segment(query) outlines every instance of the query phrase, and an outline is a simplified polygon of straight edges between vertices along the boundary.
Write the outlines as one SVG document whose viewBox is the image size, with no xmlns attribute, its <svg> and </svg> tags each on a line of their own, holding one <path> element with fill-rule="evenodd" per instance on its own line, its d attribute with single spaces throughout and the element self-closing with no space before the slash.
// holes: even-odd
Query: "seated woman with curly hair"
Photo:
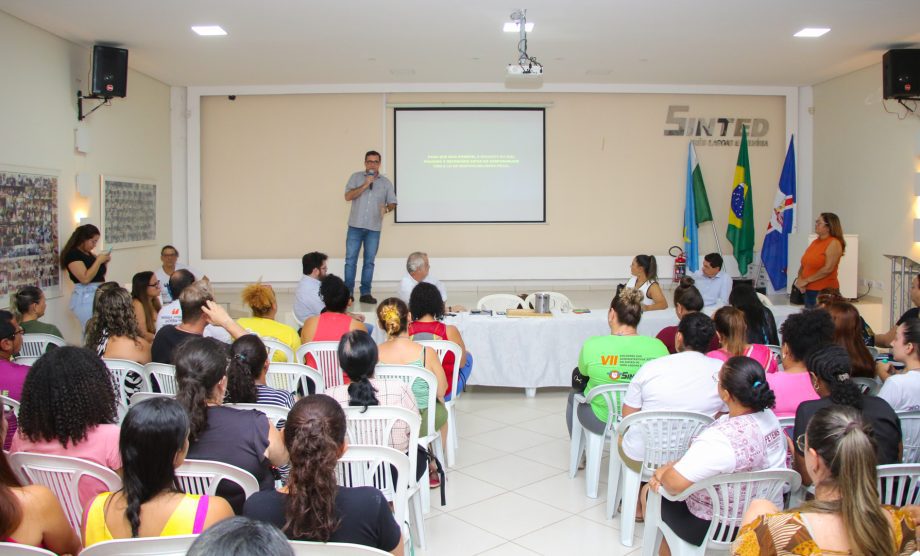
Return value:
<svg viewBox="0 0 920 556">
<path fill-rule="evenodd" d="M 151 344 L 140 335 L 131 295 L 122 287 L 99 288 L 99 293 L 94 306 L 94 315 L 87 324 L 86 347 L 95 351 L 100 357 L 130 360 L 143 365 L 151 361 Z"/>
<path fill-rule="evenodd" d="M 33 364 L 24 384 L 19 416 L 19 428 L 11 446 L 11 453 L 30 452 L 81 458 L 119 471 L 122 465 L 119 449 L 119 429 L 117 425 L 116 398 L 109 371 L 100 359 L 88 349 L 67 346 L 49 351 Z M 79 499 L 84 506 L 93 496 L 105 490 L 104 484 L 93 478 L 83 478 L 79 485 Z"/>
</svg>

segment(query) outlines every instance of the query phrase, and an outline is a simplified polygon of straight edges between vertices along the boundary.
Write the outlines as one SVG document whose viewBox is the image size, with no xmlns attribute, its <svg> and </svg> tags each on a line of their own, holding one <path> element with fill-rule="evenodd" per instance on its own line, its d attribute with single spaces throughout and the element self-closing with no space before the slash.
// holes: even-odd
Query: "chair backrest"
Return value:
<svg viewBox="0 0 920 556">
<path fill-rule="evenodd" d="M 154 398 L 163 397 L 171 398 L 175 398 L 175 394 L 164 393 L 158 392 L 136 392 L 131 398 L 132 405 L 135 405 L 143 401 Z"/>
<path fill-rule="evenodd" d="M 369 445 L 389 447 L 402 450 L 394 445 L 392 440 L 395 427 L 399 426 L 407 428 L 409 453 L 414 454 L 418 441 L 421 419 L 420 415 L 406 408 L 391 406 L 371 406 L 366 409 L 359 407 L 344 407 L 346 417 L 347 431 L 346 433 L 349 445 Z M 410 479 L 415 481 L 417 460 L 413 456 L 409 461 L 410 465 Z"/>
<path fill-rule="evenodd" d="M 920 411 L 901 411 L 897 412 L 901 425 L 903 450 L 902 459 L 902 463 L 920 463 Z"/>
<path fill-rule="evenodd" d="M 696 483 L 678 496 L 683 500 L 692 492 L 706 491 L 712 503 L 713 516 L 706 537 L 706 549 L 727 551 L 741 526 L 743 514 L 753 499 L 782 500 L 785 485 L 789 485 L 793 493 L 801 484 L 801 478 L 797 472 L 787 469 L 778 469 L 741 473 L 717 475 Z"/>
<path fill-rule="evenodd" d="M 585 394 L 585 404 L 591 404 L 595 399 L 600 398 L 604 401 L 607 408 L 607 416 L 605 434 L 616 427 L 621 418 L 622 412 L 622 402 L 629 385 L 628 383 L 615 383 L 597 386 L 593 388 Z"/>
<path fill-rule="evenodd" d="M 276 351 L 284 354 L 287 362 L 296 362 L 294 350 L 288 345 L 275 338 L 265 336 L 260 338 L 268 350 L 268 360 L 273 362 Z"/>
<path fill-rule="evenodd" d="M 244 497 L 247 498 L 259 490 L 259 483 L 251 473 L 232 465 L 215 461 L 186 459 L 182 465 L 176 469 L 176 475 L 182 489 L 186 493 L 212 496 L 216 495 L 218 485 L 223 479 L 237 484 L 244 492 Z"/>
<path fill-rule="evenodd" d="M 425 381 L 428 385 L 429 396 L 425 407 L 419 407 L 419 409 L 432 408 L 427 414 L 427 430 L 429 437 L 437 432 L 434 427 L 435 415 L 434 407 L 436 403 L 437 395 L 437 378 L 431 372 L 426 369 L 411 365 L 398 365 L 378 364 L 375 369 L 375 377 L 379 379 L 389 379 L 400 380 L 407 384 L 411 389 L 416 380 L 420 380 Z"/>
<path fill-rule="evenodd" d="M 327 389 L 344 383 L 343 372 L 339 364 L 337 350 L 339 342 L 331 341 L 318 341 L 304 344 L 298 349 L 295 355 L 296 362 L 301 363 L 305 361 L 308 354 L 314 359 L 317 369 L 322 375 L 324 387 Z"/>
<path fill-rule="evenodd" d="M 236 403 L 232 404 L 228 403 L 223 406 L 243 410 L 255 410 L 261 412 L 267 416 L 269 420 L 273 425 L 277 425 L 279 421 L 286 420 L 290 409 L 276 405 L 253 403 Z"/>
<path fill-rule="evenodd" d="M 155 383 L 159 389 L 159 392 L 173 395 L 177 394 L 178 389 L 177 382 L 175 377 L 176 369 L 175 365 L 164 363 L 150 362 L 144 366 L 148 380 L 152 388 Z"/>
<path fill-rule="evenodd" d="M 285 314 L 285 320 L 286 324 L 291 325 L 294 329 L 298 331 L 303 325 L 304 321 L 298 319 L 296 315 L 293 310 L 289 311 Z"/>
<path fill-rule="evenodd" d="M 420 344 L 435 350 L 438 355 L 440 361 L 443 366 L 444 359 L 447 353 L 454 353 L 454 370 L 451 381 L 452 400 L 458 398 L 461 394 L 458 390 L 459 369 L 461 365 L 462 350 L 459 345 L 451 341 L 445 340 L 415 340 Z"/>
<path fill-rule="evenodd" d="M 774 305 L 767 295 L 757 292 L 757 297 L 758 297 L 762 304 L 766 307 L 771 307 Z"/>
<path fill-rule="evenodd" d="M 62 346 L 67 346 L 64 339 L 51 334 L 37 333 L 23 333 L 22 345 L 19 352 L 19 356 L 26 357 L 39 357 L 44 354 L 49 345 Z"/>
<path fill-rule="evenodd" d="M 571 311 L 573 305 L 569 298 L 563 294 L 556 292 L 541 292 L 549 294 L 550 304 L 550 309 L 565 312 Z M 535 293 L 530 293 L 525 300 L 525 308 L 535 308 Z"/>
<path fill-rule="evenodd" d="M 319 554 L 330 554 L 338 556 L 365 556 L 369 554 L 385 555 L 389 555 L 390 553 L 371 547 L 363 545 L 348 543 L 326 543 L 307 541 L 289 541 L 295 556 L 315 556 Z"/>
<path fill-rule="evenodd" d="M 692 439 L 707 425 L 713 422 L 712 417 L 700 413 L 685 411 L 641 411 L 624 418 L 619 424 L 617 429 L 621 437 L 632 426 L 643 436 L 645 452 L 643 460 L 643 476 L 650 476 L 653 471 L 668 463 L 679 460 L 686 452 Z"/>
<path fill-rule="evenodd" d="M 794 427 L 795 421 L 795 416 L 788 416 L 784 417 L 777 417 L 781 430 L 787 433 L 787 435 L 791 437 L 791 431 Z"/>
<path fill-rule="evenodd" d="M 197 539 L 199 535 L 181 535 L 179 536 L 134 538 L 128 539 L 119 539 L 97 543 L 90 546 L 81 551 L 81 555 L 90 556 L 185 556 L 193 542 Z"/>
<path fill-rule="evenodd" d="M 408 520 L 408 498 L 410 471 L 410 457 L 406 454 L 391 448 L 382 446 L 350 445 L 339 460 L 336 472 L 338 485 L 348 487 L 371 486 L 384 492 L 391 491 L 395 518 L 400 527 Z M 397 474 L 395 485 L 392 477 L 393 468 Z M 414 452 L 411 458 L 415 458 Z"/>
<path fill-rule="evenodd" d="M 35 556 L 39 555 L 56 556 L 54 552 L 33 546 L 19 544 L 6 542 L 0 542 L 0 554 L 7 556 Z"/>
<path fill-rule="evenodd" d="M 877 466 L 877 485 L 881 503 L 901 507 L 920 503 L 920 464 L 913 463 L 911 464 L 903 464 L 881 465 Z"/>
<path fill-rule="evenodd" d="M 851 379 L 859 388 L 863 395 L 876 396 L 880 389 L 880 384 L 874 379 L 863 377 L 853 377 Z"/>
<path fill-rule="evenodd" d="M 148 392 L 152 391 L 148 378 L 148 374 L 143 366 L 133 361 L 118 359 L 103 358 L 103 361 L 112 375 L 113 387 L 118 398 L 125 407 L 130 406 L 130 398 L 132 394 L 139 391 Z"/>
<path fill-rule="evenodd" d="M 121 478 L 112 470 L 96 463 L 72 457 L 22 452 L 10 454 L 9 460 L 13 469 L 30 483 L 43 485 L 51 489 L 60 503 L 73 529 L 78 532 L 82 530 L 83 509 L 79 497 L 78 486 L 80 479 L 84 477 L 93 478 L 105 484 L 107 490 L 113 492 L 122 488 Z"/>
<path fill-rule="evenodd" d="M 514 309 L 526 306 L 524 300 L 517 296 L 512 294 L 492 294 L 485 296 L 478 301 L 477 306 L 477 310 L 507 311 L 509 309 Z"/>
<path fill-rule="evenodd" d="M 770 350 L 774 355 L 778 364 L 781 365 L 782 363 L 782 350 L 781 346 L 777 345 L 769 344 L 765 344 Z"/>
<path fill-rule="evenodd" d="M 309 392 L 307 380 L 311 381 L 314 385 L 316 394 L 324 394 L 325 388 L 322 374 L 317 369 L 298 363 L 271 362 L 266 377 L 266 382 L 268 386 L 293 393 L 301 393 L 306 396 Z"/>
<path fill-rule="evenodd" d="M 39 357 L 31 356 L 20 356 L 13 358 L 13 362 L 22 365 L 31 367 Z"/>
<path fill-rule="evenodd" d="M 20 409 L 20 402 L 10 397 L 4 395 L 0 395 L 0 402 L 3 406 L 11 408 L 10 409 L 18 419 L 19 407 Z"/>
</svg>

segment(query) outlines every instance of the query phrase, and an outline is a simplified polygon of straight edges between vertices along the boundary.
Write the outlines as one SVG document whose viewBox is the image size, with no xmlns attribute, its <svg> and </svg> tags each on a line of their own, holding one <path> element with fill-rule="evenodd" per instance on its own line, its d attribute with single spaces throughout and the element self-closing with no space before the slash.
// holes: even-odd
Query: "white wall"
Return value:
<svg viewBox="0 0 920 556">
<path fill-rule="evenodd" d="M 913 221 L 916 211 L 914 188 L 917 172 L 920 168 L 920 118 L 912 114 L 899 119 L 906 111 L 895 102 L 881 100 L 882 80 L 881 63 L 814 86 L 815 126 L 814 149 L 814 201 L 811 219 L 821 212 L 834 212 L 839 215 L 845 232 L 860 235 L 859 275 L 862 279 L 882 281 L 883 290 L 872 294 L 882 296 L 885 306 L 884 323 L 887 327 L 888 304 L 890 293 L 890 266 L 884 254 L 904 255 L 920 261 L 920 246 L 913 241 Z"/>
<path fill-rule="evenodd" d="M 0 137 L 0 164 L 59 171 L 59 236 L 63 245 L 77 223 L 74 216 L 77 211 L 85 211 L 90 222 L 101 225 L 99 187 L 87 198 L 77 197 L 75 190 L 75 175 L 79 172 L 90 173 L 97 181 L 101 174 L 154 180 L 158 186 L 157 245 L 114 251 L 107 278 L 125 283 L 139 270 L 152 270 L 159 261 L 159 244 L 171 240 L 170 90 L 166 85 L 143 74 L 129 70 L 126 99 L 118 99 L 89 116 L 82 124 L 90 135 L 92 148 L 89 154 L 78 154 L 74 148 L 74 130 L 77 125 L 76 90 L 87 88 L 91 61 L 91 49 L 68 42 L 0 11 L 0 66 L 3 70 L 3 85 L 0 89 L 0 117 L 4 130 Z M 80 342 L 79 324 L 67 308 L 72 285 L 66 276 L 63 281 L 63 297 L 49 300 L 45 320 L 57 324 L 70 342 Z M 98 101 L 87 101 L 91 107 Z"/>
</svg>

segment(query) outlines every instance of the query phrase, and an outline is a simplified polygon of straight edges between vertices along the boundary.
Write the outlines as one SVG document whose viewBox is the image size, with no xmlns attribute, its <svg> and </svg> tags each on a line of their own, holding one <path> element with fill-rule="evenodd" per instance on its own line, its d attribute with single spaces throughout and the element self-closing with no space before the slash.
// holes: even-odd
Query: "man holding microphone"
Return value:
<svg viewBox="0 0 920 556">
<path fill-rule="evenodd" d="M 344 276 L 345 286 L 354 294 L 357 260 L 362 244 L 364 250 L 359 302 L 376 304 L 377 300 L 371 294 L 375 257 L 378 249 L 383 216 L 396 209 L 397 203 L 393 184 L 389 179 L 379 174 L 381 155 L 375 151 L 368 151 L 365 156 L 365 171 L 352 173 L 345 187 L 345 200 L 352 203 L 348 222 Z"/>
</svg>

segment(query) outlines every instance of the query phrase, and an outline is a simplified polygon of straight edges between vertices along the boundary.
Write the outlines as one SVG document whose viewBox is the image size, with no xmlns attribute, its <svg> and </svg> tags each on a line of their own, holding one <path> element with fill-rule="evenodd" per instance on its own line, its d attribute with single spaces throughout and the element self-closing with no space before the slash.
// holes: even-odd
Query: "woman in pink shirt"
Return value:
<svg viewBox="0 0 920 556">
<path fill-rule="evenodd" d="M 117 425 L 116 398 L 109 371 L 98 356 L 88 349 L 66 346 L 48 351 L 32 366 L 24 384 L 19 417 L 19 428 L 12 442 L 11 452 L 29 452 L 80 458 L 105 466 L 118 472 L 122 467 L 119 451 L 119 429 Z M 83 506 L 97 494 L 106 490 L 105 485 L 96 479 L 84 478 L 79 485 L 79 500 Z"/>
<path fill-rule="evenodd" d="M 716 311 L 712 317 L 721 346 L 719 350 L 710 351 L 707 356 L 725 361 L 734 356 L 746 356 L 760 363 L 768 374 L 775 373 L 779 366 L 775 355 L 767 346 L 760 344 L 748 344 L 747 339 L 747 327 L 744 314 L 741 310 L 730 306 L 724 306 Z"/>
<path fill-rule="evenodd" d="M 776 405 L 773 412 L 779 417 L 794 416 L 800 403 L 820 398 L 816 392 L 805 364 L 806 357 L 813 349 L 833 342 L 834 324 L 827 311 L 814 310 L 790 315 L 781 326 L 783 371 L 767 374 L 767 381 L 776 396 Z"/>
</svg>

